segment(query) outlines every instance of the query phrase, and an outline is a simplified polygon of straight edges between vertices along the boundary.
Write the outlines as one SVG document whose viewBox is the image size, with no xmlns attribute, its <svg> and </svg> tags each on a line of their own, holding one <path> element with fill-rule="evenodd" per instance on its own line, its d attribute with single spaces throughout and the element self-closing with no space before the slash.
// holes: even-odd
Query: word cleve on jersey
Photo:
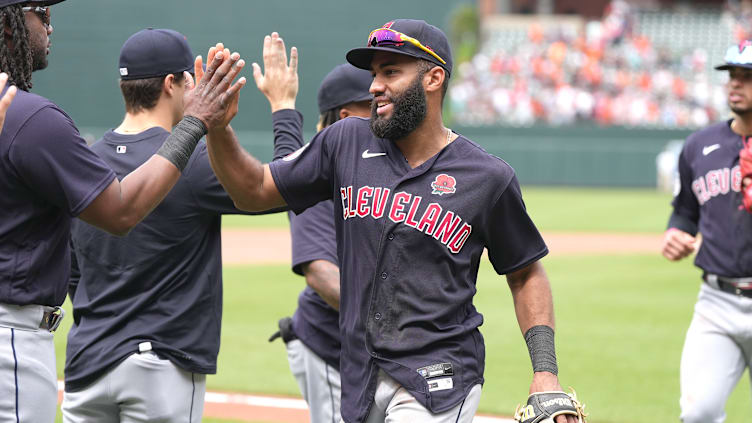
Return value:
<svg viewBox="0 0 752 423">
<path fill-rule="evenodd" d="M 430 202 L 421 214 L 417 213 L 424 200 L 421 196 L 402 191 L 395 192 L 385 187 L 366 186 L 357 187 L 349 186 L 340 188 L 344 220 L 356 218 L 371 218 L 376 220 L 387 218 L 396 223 L 401 223 L 432 237 L 442 243 L 454 254 L 459 253 L 472 233 L 472 225 L 464 221 L 458 213 L 450 210 L 445 210 L 438 202 Z M 456 192 L 454 177 L 441 173 L 432 184 L 433 189 L 432 193 L 440 196 Z M 388 211 L 386 205 L 390 204 Z"/>
</svg>

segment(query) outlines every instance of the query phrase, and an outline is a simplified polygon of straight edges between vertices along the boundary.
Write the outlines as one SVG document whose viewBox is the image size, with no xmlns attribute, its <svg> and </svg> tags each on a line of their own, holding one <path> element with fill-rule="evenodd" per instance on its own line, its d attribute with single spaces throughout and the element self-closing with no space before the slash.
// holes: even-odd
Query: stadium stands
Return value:
<svg viewBox="0 0 752 423">
<path fill-rule="evenodd" d="M 528 126 L 536 124 L 566 125 L 581 122 L 594 122 L 598 124 L 658 128 L 695 128 L 703 126 L 727 114 L 724 91 L 725 73 L 712 71 L 712 67 L 721 62 L 727 46 L 734 42 L 733 26 L 719 9 L 675 12 L 657 11 L 632 11 L 625 3 L 616 1 L 601 20 L 588 22 L 571 18 L 551 19 L 513 24 L 517 20 L 532 19 L 528 17 L 497 19 L 484 27 L 484 43 L 472 61 L 459 66 L 450 93 L 454 122 L 467 126 Z"/>
</svg>

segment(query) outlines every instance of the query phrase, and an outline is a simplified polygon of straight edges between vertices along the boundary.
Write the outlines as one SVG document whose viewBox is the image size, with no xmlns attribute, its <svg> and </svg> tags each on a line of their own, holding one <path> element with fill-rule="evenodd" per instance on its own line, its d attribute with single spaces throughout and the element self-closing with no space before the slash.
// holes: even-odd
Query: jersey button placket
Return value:
<svg viewBox="0 0 752 423">
<path fill-rule="evenodd" d="M 384 280 L 387 279 L 388 276 L 386 272 L 382 272 L 380 276 L 382 277 L 380 278 Z"/>
</svg>

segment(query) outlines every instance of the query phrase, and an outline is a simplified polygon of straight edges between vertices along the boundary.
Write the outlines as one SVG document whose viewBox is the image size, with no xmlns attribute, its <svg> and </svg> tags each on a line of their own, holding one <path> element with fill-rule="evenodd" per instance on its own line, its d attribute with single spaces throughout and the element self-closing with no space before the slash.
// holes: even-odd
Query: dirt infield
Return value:
<svg viewBox="0 0 752 423">
<path fill-rule="evenodd" d="M 291 244 L 288 229 L 225 229 L 222 234 L 223 248 L 223 264 L 228 265 L 257 264 L 281 264 L 288 263 L 291 257 Z M 659 253 L 662 235 L 658 234 L 569 233 L 559 232 L 548 232 L 543 234 L 545 240 L 549 247 L 551 256 L 582 254 L 610 254 Z"/>
</svg>

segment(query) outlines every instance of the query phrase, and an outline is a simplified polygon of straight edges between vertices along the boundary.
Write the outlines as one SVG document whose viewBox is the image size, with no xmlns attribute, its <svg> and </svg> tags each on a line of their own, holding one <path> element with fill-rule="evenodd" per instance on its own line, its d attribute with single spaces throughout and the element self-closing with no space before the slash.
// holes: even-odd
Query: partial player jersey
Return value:
<svg viewBox="0 0 752 423">
<path fill-rule="evenodd" d="M 342 417 L 348 422 L 364 420 L 369 410 L 375 390 L 378 367 L 386 371 L 432 412 L 444 411 L 460 403 L 475 384 L 483 383 L 484 343 L 478 328 L 484 320 L 472 304 L 480 259 L 485 247 L 498 274 L 514 272 L 542 258 L 548 250 L 526 211 L 512 167 L 461 136 L 423 164 L 413 169 L 393 142 L 374 137 L 366 119 L 350 118 L 338 122 L 321 132 L 308 144 L 289 157 L 269 164 L 276 185 L 292 210 L 299 212 L 318 201 L 329 198 L 334 201 L 341 280 L 340 328 L 342 337 L 341 371 L 342 383 Z"/>
<path fill-rule="evenodd" d="M 241 214 L 220 184 L 210 166 L 206 144 L 202 141 L 197 146 L 179 180 L 162 202 L 125 237 L 114 237 L 78 219 L 73 225 L 72 239 L 78 271 L 71 279 L 71 294 L 74 323 L 68 335 L 65 372 L 67 390 L 72 392 L 83 389 L 111 367 L 138 350 L 138 343 L 150 341 L 154 351 L 187 371 L 205 374 L 215 373 L 220 341 L 222 299 L 221 214 Z M 161 128 L 155 127 L 135 135 L 124 135 L 110 131 L 92 147 L 121 177 L 127 175 L 154 155 L 170 133 Z"/>
<path fill-rule="evenodd" d="M 47 99 L 24 91 L 19 90 L 7 113 L 0 139 L 0 233 L 0 303 L 22 305 L 37 304 L 57 307 L 63 303 L 67 290 L 70 261 L 69 243 L 71 220 L 85 209 L 113 182 L 115 175 L 86 144 L 69 116 Z"/>
<path fill-rule="evenodd" d="M 730 129 L 731 120 L 712 125 L 689 136 L 679 157 L 680 187 L 673 201 L 673 205 L 675 213 L 698 224 L 699 231 L 702 235 L 702 243 L 695 260 L 695 264 L 706 272 L 727 277 L 752 277 L 752 215 L 742 209 L 741 178 L 739 163 L 739 152 L 742 147 L 742 138 Z"/>
<path fill-rule="evenodd" d="M 296 335 L 304 344 L 329 365 L 338 370 L 339 366 L 341 344 L 339 332 L 339 312 L 330 306 L 311 288 L 307 286 L 298 296 L 298 307 L 293 317 L 293 329 Z M 292 242 L 292 266 L 294 272 L 303 275 L 301 265 L 316 260 L 326 260 L 338 266 L 333 202 L 329 200 L 315 205 L 296 216 L 290 213 L 290 226 Z"/>
</svg>

